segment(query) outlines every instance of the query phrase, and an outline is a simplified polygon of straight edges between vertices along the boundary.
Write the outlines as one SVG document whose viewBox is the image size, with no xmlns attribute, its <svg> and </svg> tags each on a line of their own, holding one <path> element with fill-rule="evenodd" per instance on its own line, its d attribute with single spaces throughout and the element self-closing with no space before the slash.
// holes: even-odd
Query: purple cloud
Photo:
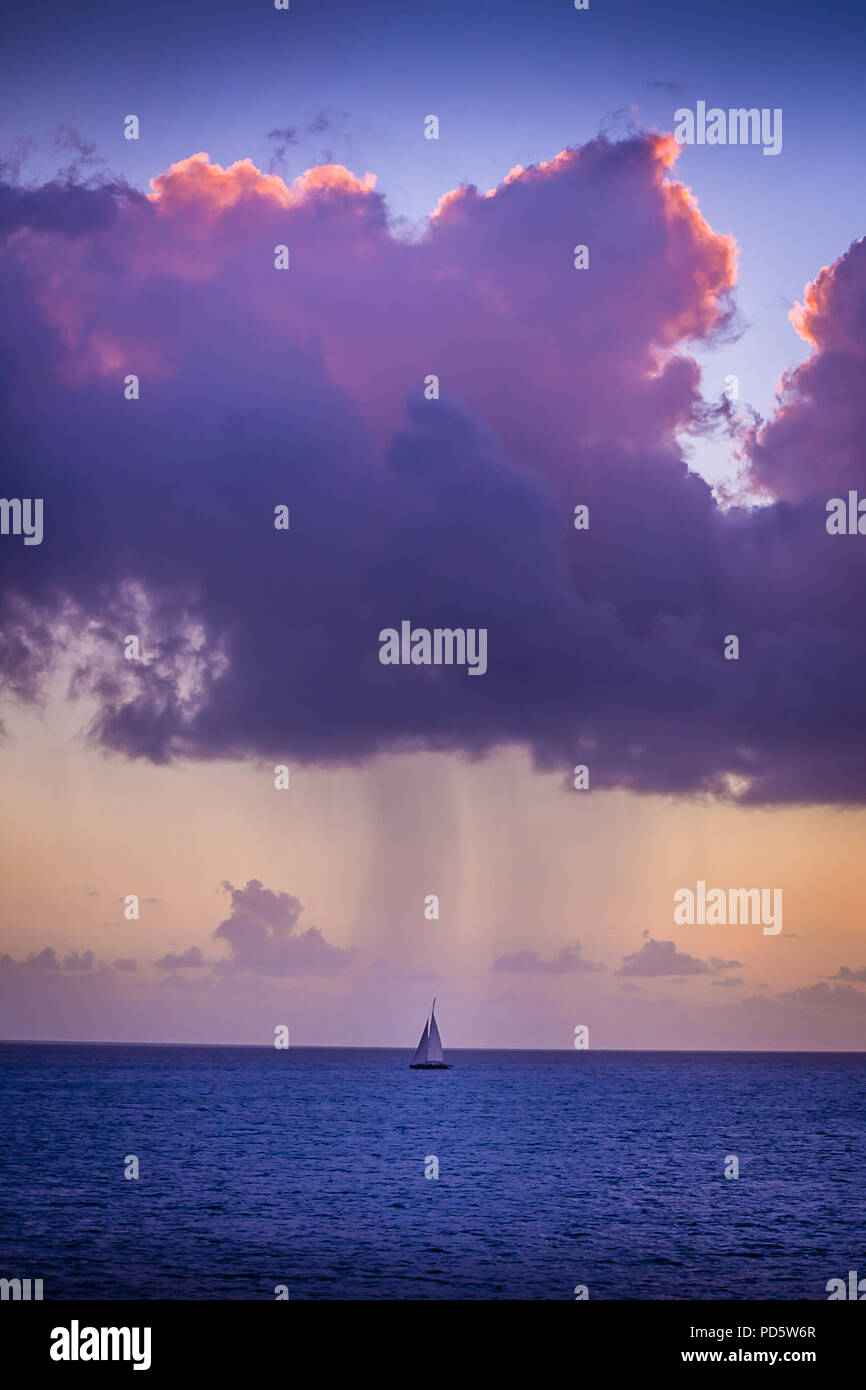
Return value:
<svg viewBox="0 0 866 1390">
<path fill-rule="evenodd" d="M 817 1008 L 866 1013 L 866 994 L 855 989 L 848 985 L 829 986 L 824 980 L 814 985 L 783 993 L 779 998 L 799 1005 Z"/>
<path fill-rule="evenodd" d="M 825 533 L 822 490 L 862 475 L 862 392 L 832 389 L 835 362 L 849 383 L 863 357 L 864 242 L 821 276 L 805 322 L 816 353 L 790 380 L 779 417 L 742 445 L 755 484 L 774 492 L 771 506 L 723 510 L 689 466 L 679 438 L 714 428 L 687 345 L 733 331 L 734 244 L 713 232 L 670 170 L 677 151 L 665 137 L 638 136 L 612 144 L 604 138 L 512 175 L 489 197 L 470 187 L 448 194 L 417 244 L 395 237 L 374 185 L 332 165 L 313 169 L 289 186 L 243 162 L 225 171 L 197 155 L 158 178 L 148 200 L 115 185 L 6 189 L 0 200 L 7 302 L 0 356 L 6 399 L 6 496 L 43 497 L 46 530 L 40 547 L 7 542 L 3 657 L 11 689 L 34 700 L 63 651 L 75 665 L 70 694 L 96 697 L 91 736 L 106 747 L 153 760 L 260 756 L 274 761 L 351 762 L 388 750 L 421 747 L 480 753 L 513 743 L 528 747 L 542 768 L 592 762 L 592 785 L 671 793 L 713 792 L 751 802 L 862 802 L 866 785 L 866 653 L 859 599 L 866 565 L 863 548 Z M 477 681 L 458 668 L 381 666 L 377 633 L 408 618 L 416 627 L 486 627 L 489 667 Z M 574 228 L 590 249 L 590 270 L 573 269 Z M 140 635 L 141 660 L 122 659 L 126 634 Z M 272 247 L 290 246 L 291 270 L 275 271 Z M 726 634 L 740 636 L 740 661 L 722 659 Z M 123 399 L 126 374 L 140 376 L 141 400 Z M 573 529 L 575 504 L 590 507 L 590 530 Z M 275 506 L 290 508 L 290 530 L 274 530 Z M 440 377 L 440 399 L 424 397 L 429 374 Z"/>
<path fill-rule="evenodd" d="M 4 964 L 8 967 L 24 970 L 45 971 L 58 971 L 62 968 L 54 948 L 46 947 L 40 953 L 30 952 L 26 960 L 22 962 L 17 962 L 7 954 L 2 957 Z"/>
<path fill-rule="evenodd" d="M 112 975 L 111 967 L 103 963 L 97 964 L 94 952 L 88 949 L 81 952 L 73 951 L 60 960 L 54 948 L 46 947 L 40 952 L 31 951 L 25 960 L 18 961 L 8 954 L 4 954 L 0 959 L 3 969 L 19 976 L 34 975 L 47 976 L 80 975 L 93 979 L 98 975 Z"/>
<path fill-rule="evenodd" d="M 674 942 L 648 939 L 638 951 L 624 956 L 621 968 L 615 972 L 619 976 L 642 977 L 652 977 L 718 974 L 723 971 L 742 966 L 742 961 L 727 961 L 714 957 L 706 962 L 687 953 L 677 951 Z"/>
<path fill-rule="evenodd" d="M 169 953 L 154 961 L 154 965 L 159 969 L 172 971 L 189 968 L 199 968 L 208 964 L 200 948 L 193 946 L 181 953 Z"/>
<path fill-rule="evenodd" d="M 328 944 L 316 926 L 300 932 L 296 928 L 303 909 L 298 899 L 284 892 L 275 893 L 257 880 L 250 880 L 244 888 L 235 888 L 227 882 L 222 886 L 231 893 L 231 914 L 215 929 L 214 937 L 228 942 L 231 952 L 230 958 L 215 965 L 215 972 L 223 974 L 245 971 L 268 976 L 313 975 L 337 975 L 342 973 L 350 961 L 351 952 Z"/>
<path fill-rule="evenodd" d="M 582 958 L 580 941 L 575 942 L 560 949 L 556 957 L 550 961 L 542 960 L 534 950 L 524 950 L 496 958 L 490 968 L 494 971 L 508 973 L 547 974 L 561 974 L 606 971 L 604 964 L 587 961 Z"/>
<path fill-rule="evenodd" d="M 836 975 L 825 978 L 834 980 L 838 980 L 857 983 L 866 983 L 866 966 L 860 968 L 855 970 L 845 966 L 840 966 L 839 970 Z"/>
<path fill-rule="evenodd" d="M 90 971 L 94 969 L 95 961 L 94 953 L 90 949 L 83 952 L 74 951 L 63 959 L 63 969 L 66 971 Z"/>
</svg>

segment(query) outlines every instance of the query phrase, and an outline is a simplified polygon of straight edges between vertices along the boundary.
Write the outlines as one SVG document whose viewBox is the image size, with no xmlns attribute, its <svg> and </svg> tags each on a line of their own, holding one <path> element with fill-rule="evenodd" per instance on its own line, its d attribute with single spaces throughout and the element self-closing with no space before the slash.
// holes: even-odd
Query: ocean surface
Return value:
<svg viewBox="0 0 866 1390">
<path fill-rule="evenodd" d="M 578 1284 L 602 1299 L 826 1299 L 826 1281 L 857 1268 L 866 1277 L 866 1056 L 849 1054 L 450 1052 L 451 1072 L 410 1072 L 411 1050 L 2 1044 L 1 1276 L 43 1279 L 45 1299 L 272 1299 L 281 1284 L 293 1299 L 573 1299 Z M 739 1179 L 724 1178 L 726 1155 L 739 1157 Z M 140 1178 L 124 1179 L 126 1156 L 138 1157 Z"/>
</svg>

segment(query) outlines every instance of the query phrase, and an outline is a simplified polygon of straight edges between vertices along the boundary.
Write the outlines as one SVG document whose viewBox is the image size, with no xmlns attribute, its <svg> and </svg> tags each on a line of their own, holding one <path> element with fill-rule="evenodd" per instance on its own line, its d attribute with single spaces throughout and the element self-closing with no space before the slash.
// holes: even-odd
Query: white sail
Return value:
<svg viewBox="0 0 866 1390">
<path fill-rule="evenodd" d="M 442 1045 L 437 1023 L 435 1017 L 435 1000 L 434 1002 L 434 1011 L 431 1015 L 427 1051 L 425 1060 L 431 1063 L 442 1063 L 444 1058 Z"/>
<path fill-rule="evenodd" d="M 422 1063 L 426 1063 L 428 1059 L 429 1035 L 427 1022 L 425 1022 L 424 1028 L 417 1048 L 413 1060 L 413 1064 Z M 441 1054 L 441 1042 L 439 1045 Z"/>
</svg>

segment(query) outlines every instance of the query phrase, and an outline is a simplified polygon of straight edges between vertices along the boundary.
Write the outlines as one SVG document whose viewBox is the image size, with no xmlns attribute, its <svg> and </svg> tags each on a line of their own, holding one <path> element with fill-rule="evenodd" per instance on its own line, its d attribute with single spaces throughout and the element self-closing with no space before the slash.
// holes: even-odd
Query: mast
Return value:
<svg viewBox="0 0 866 1390">
<path fill-rule="evenodd" d="M 431 1014 L 428 1036 L 426 1059 L 429 1063 L 438 1064 L 444 1064 L 444 1055 L 440 1036 L 435 1016 L 435 997 Z"/>
</svg>

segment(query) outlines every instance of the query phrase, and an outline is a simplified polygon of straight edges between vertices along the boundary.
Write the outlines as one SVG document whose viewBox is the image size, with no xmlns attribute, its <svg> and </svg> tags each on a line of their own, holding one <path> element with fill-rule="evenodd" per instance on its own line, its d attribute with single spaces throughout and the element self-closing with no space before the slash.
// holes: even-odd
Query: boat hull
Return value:
<svg viewBox="0 0 866 1390">
<path fill-rule="evenodd" d="M 410 1065 L 410 1069 L 427 1070 L 439 1070 L 452 1069 L 452 1065 L 443 1063 L 414 1063 Z"/>
</svg>

